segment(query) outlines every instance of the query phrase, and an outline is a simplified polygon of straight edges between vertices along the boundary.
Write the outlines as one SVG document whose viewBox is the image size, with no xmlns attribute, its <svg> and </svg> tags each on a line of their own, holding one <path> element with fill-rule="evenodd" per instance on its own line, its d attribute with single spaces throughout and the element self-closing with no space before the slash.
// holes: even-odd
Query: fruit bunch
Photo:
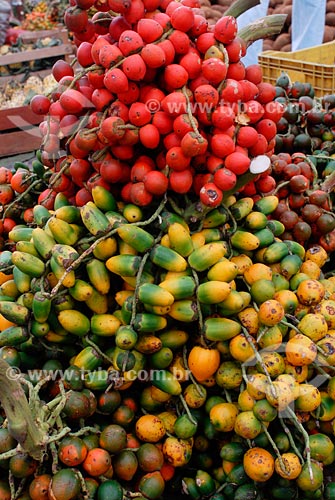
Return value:
<svg viewBox="0 0 335 500">
<path fill-rule="evenodd" d="M 323 246 L 327 252 L 333 252 L 333 231 L 335 227 L 335 219 L 332 210 L 332 194 L 333 188 L 332 161 L 329 161 L 328 165 L 323 172 L 326 178 L 318 180 L 317 171 L 313 163 L 308 156 L 301 154 L 294 154 L 280 153 L 272 158 L 273 174 L 278 183 L 276 190 L 277 194 L 281 201 L 274 215 L 278 220 L 282 221 L 287 232 L 287 237 L 306 245 L 317 242 Z"/>
<path fill-rule="evenodd" d="M 74 35 L 81 70 L 76 74 L 68 63 L 58 60 L 52 71 L 57 84 L 49 96 L 36 95 L 31 104 L 33 111 L 47 115 L 40 126 L 43 144 L 30 170 L 18 164 L 16 172 L 3 172 L 4 198 L 4 239 L 0 262 L 0 395 L 4 421 L 0 431 L 0 470 L 5 471 L 0 482 L 1 497 L 55 500 L 91 498 L 158 500 L 173 495 L 212 500 L 333 498 L 334 482 L 328 479 L 335 459 L 334 432 L 335 404 L 334 378 L 335 280 L 324 272 L 331 259 L 315 233 L 315 240 L 292 237 L 280 216 L 284 198 L 310 197 L 309 188 L 319 183 L 318 168 L 304 157 L 297 175 L 298 156 L 274 156 L 277 127 L 285 108 L 275 99 L 276 88 L 262 82 L 261 68 L 256 65 L 245 68 L 240 59 L 247 45 L 236 33 L 236 18 L 229 12 L 210 28 L 193 1 L 125 0 L 94 1 L 77 0 L 65 11 L 65 23 Z M 280 178 L 279 160 L 304 183 Z M 331 191 L 332 177 L 325 174 L 320 188 Z M 320 204 L 320 216 L 330 215 L 331 205 Z"/>
<path fill-rule="evenodd" d="M 256 181 L 251 181 L 241 189 L 242 193 L 256 200 L 265 195 L 274 194 L 280 199 L 278 207 L 271 216 L 283 223 L 285 229 L 284 238 L 294 240 L 307 247 L 315 243 L 320 244 L 329 253 L 334 252 L 334 234 L 335 218 L 332 210 L 334 181 L 333 168 L 334 161 L 328 157 L 324 157 L 328 165 L 318 169 L 317 164 L 321 159 L 302 153 L 286 153 L 282 152 L 271 156 L 271 169 L 259 176 Z"/>
<path fill-rule="evenodd" d="M 64 13 L 65 8 L 62 1 L 54 2 L 49 3 L 44 1 L 34 2 L 34 4 L 29 6 L 29 1 L 25 6 L 25 15 L 23 20 L 21 24 L 22 29 L 28 30 L 30 31 L 47 30 L 55 28 L 62 20 Z"/>
<path fill-rule="evenodd" d="M 48 186 L 52 188 L 57 179 L 50 179 L 51 174 L 40 161 L 36 157 L 29 163 L 19 162 L 15 162 L 12 168 L 0 166 L 0 201 L 2 208 L 0 227 L 0 235 L 2 239 L 1 249 L 7 248 L 11 246 L 8 236 L 9 231 L 18 224 L 30 224 L 33 220 L 33 207 L 37 203 L 39 198 Z"/>
<path fill-rule="evenodd" d="M 145 207 L 168 192 L 188 195 L 210 207 L 219 206 L 226 192 L 239 189 L 243 174 L 258 174 L 268 169 L 268 157 L 274 151 L 276 124 L 283 112 L 281 104 L 273 102 L 275 91 L 274 86 L 262 82 L 262 74 L 258 65 L 245 68 L 240 59 L 245 52 L 246 44 L 237 34 L 236 18 L 228 15 L 219 20 L 213 29 L 209 29 L 207 21 L 191 6 L 177 2 L 144 2 L 134 3 L 110 2 L 109 8 L 120 14 L 113 17 L 107 12 L 98 12 L 89 20 L 87 10 L 92 2 L 80 2 L 66 10 L 64 19 L 78 46 L 76 59 L 84 69 L 74 76 L 73 67 L 61 60 L 53 67 L 53 75 L 59 84 L 49 97 L 35 96 L 31 103 L 32 109 L 39 114 L 48 113 L 48 118 L 40 125 L 43 136 L 42 161 L 52 168 L 61 157 L 69 166 L 68 172 L 82 189 L 80 196 L 86 201 L 91 198 L 88 188 L 92 178 L 120 192 L 123 200 Z M 76 177 L 70 170 L 81 172 Z"/>
<path fill-rule="evenodd" d="M 333 278 L 323 279 L 322 268 L 329 256 L 319 244 L 307 250 L 297 242 L 281 239 L 285 227 L 279 221 L 267 219 L 279 205 L 277 196 L 267 196 L 254 203 L 251 198 L 230 199 L 230 206 L 212 209 L 192 232 L 184 217 L 175 213 L 165 198 L 149 216 L 133 204 L 119 205 L 109 191 L 98 185 L 92 190 L 93 200 L 80 207 L 69 205 L 61 194 L 57 194 L 52 212 L 42 205 L 35 205 L 30 225 L 16 225 L 7 235 L 13 249 L 1 252 L 1 267 L 7 279 L 0 287 L 1 359 L 22 370 L 19 380 L 30 388 L 26 402 L 23 390 L 17 393 L 15 411 L 10 412 L 9 394 L 16 394 L 11 383 L 2 385 L 1 400 L 10 424 L 1 452 L 12 477 L 11 483 L 3 482 L 4 492 L 19 488 L 19 479 L 27 478 L 32 500 L 42 486 L 50 491 L 51 498 L 63 499 L 65 479 L 73 499 L 87 490 L 101 499 L 113 493 L 117 499 L 138 494 L 153 500 L 180 486 L 192 498 L 243 498 L 244 494 L 262 495 L 262 484 L 283 495 L 319 491 L 324 479 L 323 468 L 334 462 L 333 424 L 335 412 L 333 341 L 335 290 Z M 45 475 L 36 472 L 46 451 Z M 26 416 L 31 414 L 42 426 L 35 428 Z M 33 402 L 40 397 L 46 402 L 42 407 Z M 17 441 L 26 453 L 18 453 Z"/>
<path fill-rule="evenodd" d="M 276 137 L 276 152 L 302 152 L 308 154 L 313 153 L 318 154 L 324 151 L 333 152 L 333 148 L 335 117 L 333 110 L 334 106 L 334 95 L 326 95 L 321 98 L 314 98 L 314 90 L 311 84 L 297 81 L 292 83 L 287 74 L 283 73 L 278 78 L 276 82 L 276 96 L 275 101 L 283 104 L 285 108 L 284 114 L 278 122 L 277 127 L 278 133 Z"/>
</svg>

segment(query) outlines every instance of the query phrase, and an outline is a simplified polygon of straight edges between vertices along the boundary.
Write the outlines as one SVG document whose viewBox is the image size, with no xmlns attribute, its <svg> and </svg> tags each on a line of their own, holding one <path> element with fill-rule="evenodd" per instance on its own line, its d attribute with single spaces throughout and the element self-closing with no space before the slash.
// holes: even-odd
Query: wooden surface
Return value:
<svg viewBox="0 0 335 500">
<path fill-rule="evenodd" d="M 39 148 L 41 144 L 42 138 L 38 125 L 43 119 L 43 117 L 32 112 L 29 106 L 21 106 L 23 107 L 9 108 L 5 110 L 0 110 L 0 157 L 5 157 L 22 153 L 33 151 Z"/>
<path fill-rule="evenodd" d="M 68 32 L 66 28 L 62 25 L 58 26 L 60 27 L 51 30 L 25 31 L 20 34 L 22 41 L 27 43 L 36 41 L 36 40 L 48 37 L 61 39 L 63 43 L 68 43 Z"/>
<path fill-rule="evenodd" d="M 17 129 L 28 128 L 34 125 L 38 124 L 43 120 L 43 116 L 38 115 L 32 112 L 30 106 L 20 106 L 22 107 L 10 108 L 0 110 L 0 131 L 8 131 L 12 129 Z M 1 141 L 3 136 L 0 135 Z"/>
<path fill-rule="evenodd" d="M 33 151 L 39 148 L 41 144 L 41 136 L 37 125 L 30 129 L 26 130 L 21 130 L 12 132 L 4 133 L 0 135 L 0 157 L 10 157 L 11 155 L 15 155 L 26 152 Z"/>
<path fill-rule="evenodd" d="M 71 44 L 61 44 L 56 46 L 41 48 L 13 53 L 8 54 L 0 57 L 0 65 L 3 66 L 22 62 L 60 56 L 72 54 L 73 52 L 73 48 Z"/>
<path fill-rule="evenodd" d="M 33 32 L 28 31 L 20 34 L 20 39 L 25 43 L 35 42 L 42 39 L 49 37 L 53 39 L 57 39 L 61 41 L 61 44 L 50 47 L 37 48 L 32 50 L 24 50 L 0 56 L 0 66 L 4 66 L 22 62 L 26 62 L 53 57 L 63 56 L 66 61 L 73 54 L 76 49 L 68 37 L 68 31 L 64 28 L 61 29 L 44 30 Z"/>
<path fill-rule="evenodd" d="M 13 81 L 22 82 L 24 83 L 27 79 L 27 78 L 31 76 L 35 76 L 40 78 L 43 79 L 47 76 L 51 74 L 51 68 L 48 68 L 50 69 L 46 69 L 37 71 L 32 71 L 28 70 L 27 72 L 18 73 L 18 74 L 4 76 L 0 77 L 0 86 L 6 85 L 8 82 Z"/>
</svg>

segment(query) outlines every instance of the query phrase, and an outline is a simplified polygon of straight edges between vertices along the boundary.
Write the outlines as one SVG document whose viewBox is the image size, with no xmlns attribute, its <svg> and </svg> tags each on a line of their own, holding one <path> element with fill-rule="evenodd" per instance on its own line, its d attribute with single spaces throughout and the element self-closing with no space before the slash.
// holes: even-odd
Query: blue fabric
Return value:
<svg viewBox="0 0 335 500">
<path fill-rule="evenodd" d="M 252 22 L 262 17 L 266 16 L 269 4 L 269 0 L 261 0 L 260 4 L 250 9 L 238 17 L 237 21 L 238 23 L 238 29 L 240 29 Z M 258 63 L 258 55 L 262 50 L 262 40 L 254 42 L 248 47 L 246 55 L 241 59 L 245 66 Z"/>
<path fill-rule="evenodd" d="M 292 15 L 292 51 L 294 51 L 322 44 L 325 22 L 326 0 L 293 0 Z"/>
<path fill-rule="evenodd" d="M 292 13 L 292 51 L 311 47 L 322 44 L 325 24 L 326 0 L 293 0 Z M 238 17 L 238 27 L 239 29 L 256 20 L 261 17 L 266 16 L 269 4 L 269 0 L 261 0 L 261 4 L 254 7 Z M 242 60 L 245 66 L 258 63 L 258 56 L 262 49 L 262 41 L 256 41 L 249 46 L 246 55 Z"/>
</svg>

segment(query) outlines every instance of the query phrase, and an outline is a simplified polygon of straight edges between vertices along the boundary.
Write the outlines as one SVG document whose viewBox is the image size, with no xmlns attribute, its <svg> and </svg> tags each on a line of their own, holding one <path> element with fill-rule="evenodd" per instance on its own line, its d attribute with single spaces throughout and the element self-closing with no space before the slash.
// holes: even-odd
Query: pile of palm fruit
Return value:
<svg viewBox="0 0 335 500">
<path fill-rule="evenodd" d="M 1 235 L 0 272 L 0 498 L 5 500 L 168 499 L 174 496 L 204 500 L 333 499 L 335 487 L 333 479 L 335 398 L 335 280 L 332 267 L 335 221 L 332 208 L 334 179 L 331 150 L 318 140 L 318 150 L 281 150 L 276 127 L 287 111 L 275 87 L 263 82 L 259 65 L 244 67 L 241 59 L 251 32 L 237 33 L 235 16 L 242 10 L 240 1 L 210 29 L 195 3 L 153 0 L 120 1 L 94 2 L 97 13 L 87 16 L 93 1 L 78 0 L 66 10 L 65 20 L 78 46 L 77 57 L 83 69 L 77 74 L 62 60 L 52 68 L 57 85 L 48 96 L 38 95 L 31 100 L 32 110 L 46 116 L 40 125 L 42 144 L 31 164 L 16 162 L 12 168 L 0 167 Z"/>
</svg>

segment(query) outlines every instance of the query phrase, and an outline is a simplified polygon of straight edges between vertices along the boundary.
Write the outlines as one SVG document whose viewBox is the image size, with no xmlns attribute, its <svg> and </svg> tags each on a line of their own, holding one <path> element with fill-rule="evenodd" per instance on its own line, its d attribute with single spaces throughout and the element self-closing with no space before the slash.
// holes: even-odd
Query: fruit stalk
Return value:
<svg viewBox="0 0 335 500">
<path fill-rule="evenodd" d="M 321 185 L 320 188 L 323 191 L 330 193 L 334 190 L 335 184 L 335 172 L 332 172 Z"/>
<path fill-rule="evenodd" d="M 294 424 L 301 433 L 304 439 L 305 443 L 306 462 L 307 462 L 309 473 L 310 478 L 313 483 L 314 479 L 311 463 L 311 456 L 310 445 L 309 436 L 307 432 L 300 422 L 298 420 L 296 415 L 292 409 L 288 406 L 287 408 L 288 412 L 292 419 Z"/>
<path fill-rule="evenodd" d="M 45 447 L 43 431 L 36 426 L 26 397 L 22 387 L 17 380 L 8 376 L 11 366 L 5 361 L 0 358 L 0 400 L 8 421 L 8 429 L 12 437 L 17 440 L 23 450 L 29 454 L 33 458 L 37 460 L 41 459 Z"/>
<path fill-rule="evenodd" d="M 294 452 L 299 458 L 302 463 L 304 461 L 302 456 L 298 448 L 297 448 L 293 437 L 283 418 L 279 416 L 279 420 L 283 429 L 289 440 L 291 446 Z"/>
<path fill-rule="evenodd" d="M 260 0 L 237 0 L 226 10 L 225 15 L 230 15 L 236 18 L 245 12 L 253 7 L 258 5 L 261 3 Z"/>
<path fill-rule="evenodd" d="M 238 36 L 244 40 L 249 45 L 253 42 L 257 40 L 267 38 L 280 33 L 282 31 L 287 15 L 283 14 L 275 14 L 260 18 L 244 27 L 238 32 Z"/>
</svg>

